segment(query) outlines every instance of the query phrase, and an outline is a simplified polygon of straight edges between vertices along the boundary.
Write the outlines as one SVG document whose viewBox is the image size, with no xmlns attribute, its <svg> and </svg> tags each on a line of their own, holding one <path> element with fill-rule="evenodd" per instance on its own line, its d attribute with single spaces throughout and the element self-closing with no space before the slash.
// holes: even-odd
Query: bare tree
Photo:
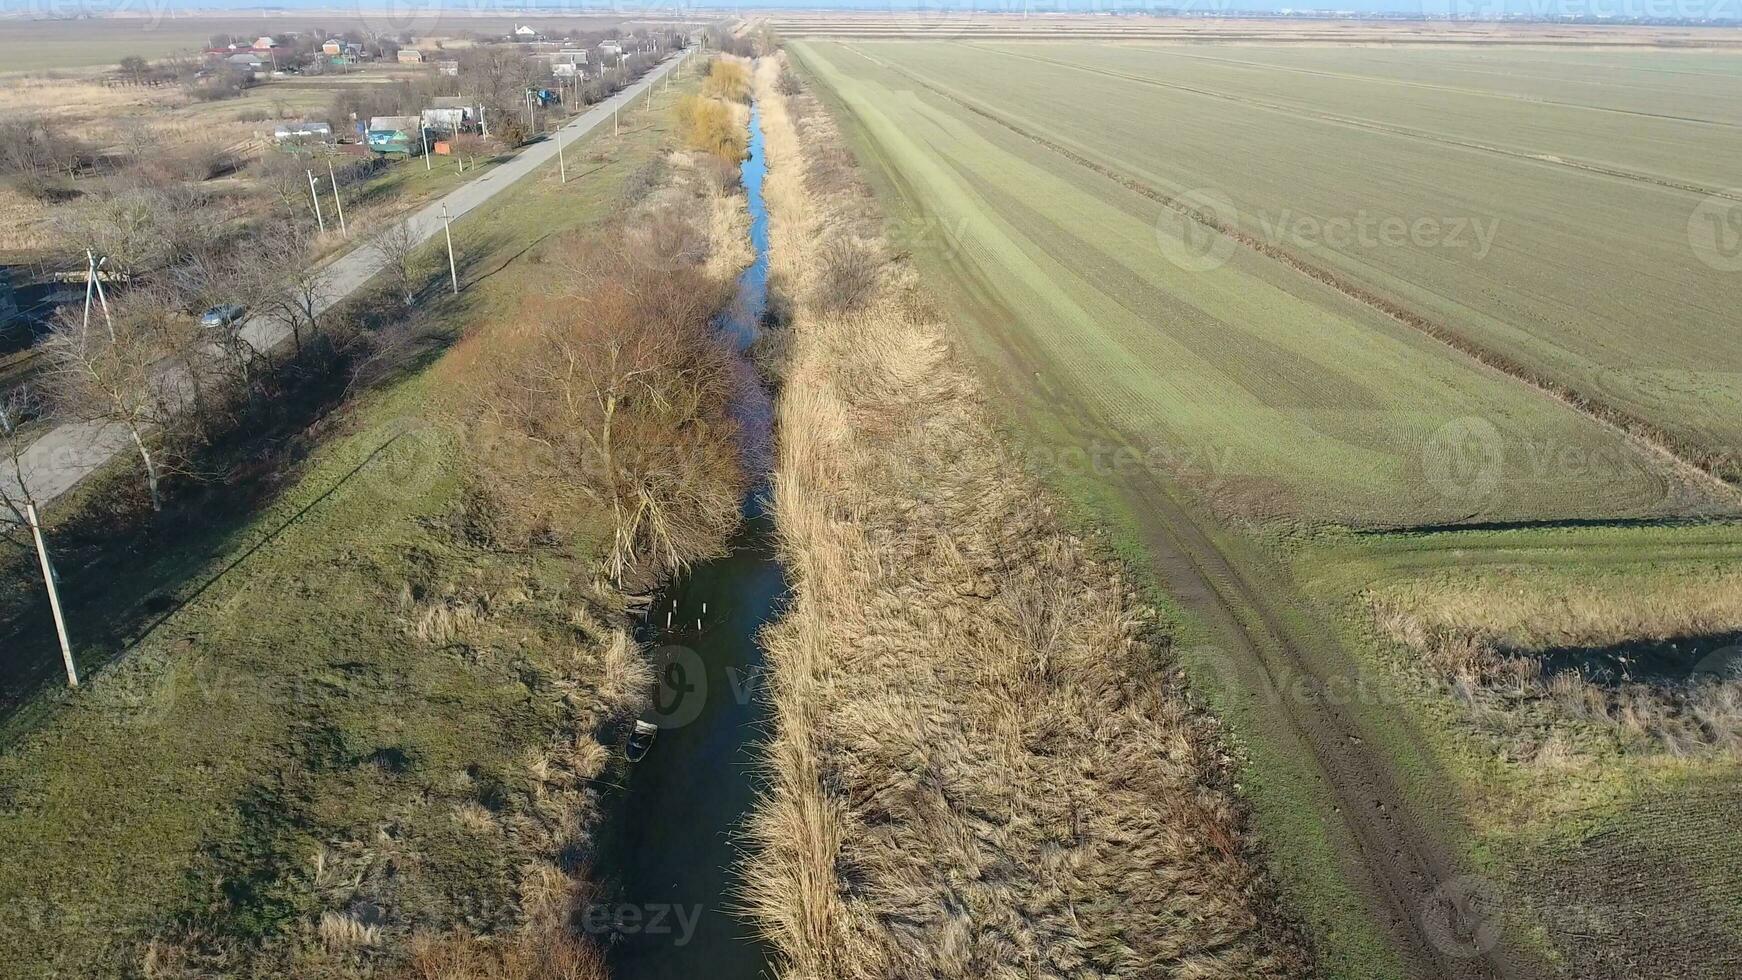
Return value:
<svg viewBox="0 0 1742 980">
<path fill-rule="evenodd" d="M 305 213 L 312 217 L 313 210 L 305 166 L 300 159 L 286 152 L 270 151 L 263 155 L 255 170 L 256 180 L 286 212 L 286 216 L 294 222 Z"/>
<path fill-rule="evenodd" d="M 42 348 L 48 363 L 46 379 L 58 408 L 74 418 L 122 427 L 135 448 L 143 465 L 154 510 L 161 510 L 161 481 L 172 454 L 167 445 L 173 436 L 172 416 L 179 406 L 179 387 L 169 373 L 155 368 L 161 356 L 151 319 L 162 312 L 154 308 L 134 308 L 131 300 L 115 304 L 110 330 L 92 323 L 89 327 L 69 308 L 62 310 Z"/>
<path fill-rule="evenodd" d="M 742 476 L 731 406 L 741 380 L 710 322 L 729 292 L 692 265 L 669 266 L 625 254 L 615 242 L 583 245 L 571 260 L 576 295 L 530 298 L 512 329 L 475 354 L 483 361 L 474 398 L 482 417 L 473 437 L 492 440 L 492 477 L 506 507 L 539 510 L 546 520 L 561 522 L 564 503 L 588 502 L 606 511 L 614 529 L 609 571 L 619 579 L 645 563 L 678 568 L 717 545 L 736 520 Z"/>
<path fill-rule="evenodd" d="M 105 269 L 129 279 L 161 268 L 180 259 L 209 234 L 199 213 L 204 198 L 185 188 L 122 187 L 96 196 L 88 206 L 68 210 L 57 219 L 57 229 L 65 241 L 81 253 L 85 248 L 106 259 Z"/>
<path fill-rule="evenodd" d="M 406 221 L 390 220 L 379 224 L 372 243 L 384 260 L 382 274 L 406 307 L 413 305 L 417 280 L 420 269 L 419 256 L 421 245 Z"/>
<path fill-rule="evenodd" d="M 20 387 L 8 392 L 0 401 L 0 525 L 28 526 L 27 508 L 36 502 L 24 464 L 25 454 L 31 443 L 23 427 L 28 421 L 45 413 L 46 407 L 42 399 L 28 387 Z"/>
<path fill-rule="evenodd" d="M 150 69 L 150 64 L 145 58 L 135 55 L 131 55 L 119 59 L 119 68 L 135 84 L 143 84 Z"/>
<path fill-rule="evenodd" d="M 128 312 L 149 336 L 147 342 L 171 369 L 172 382 L 185 397 L 170 394 L 182 403 L 165 415 L 178 421 L 185 419 L 202 443 L 210 441 L 216 424 L 230 401 L 218 363 L 223 354 L 213 330 L 205 327 L 199 319 L 187 313 L 167 289 L 150 289 L 129 295 Z M 222 334 L 234 334 L 234 326 L 225 325 L 215 329 Z"/>
<path fill-rule="evenodd" d="M 271 287 L 253 267 L 252 253 L 244 250 L 207 249 L 192 254 L 173 270 L 170 281 L 183 306 L 193 310 L 204 310 L 226 305 L 239 306 L 246 311 L 263 308 L 261 291 Z M 237 328 L 215 331 L 195 331 L 207 344 L 206 352 L 211 369 L 220 375 L 219 385 L 228 395 L 246 395 L 252 405 L 259 392 L 260 363 L 263 355 L 244 339 Z"/>
<path fill-rule="evenodd" d="M 331 291 L 330 277 L 326 267 L 313 264 L 304 234 L 295 227 L 279 229 L 260 235 L 243 258 L 242 278 L 247 281 L 246 293 L 255 300 L 254 309 L 289 330 L 298 353 L 302 351 L 305 339 L 318 335 L 320 328 L 320 311 Z"/>
</svg>

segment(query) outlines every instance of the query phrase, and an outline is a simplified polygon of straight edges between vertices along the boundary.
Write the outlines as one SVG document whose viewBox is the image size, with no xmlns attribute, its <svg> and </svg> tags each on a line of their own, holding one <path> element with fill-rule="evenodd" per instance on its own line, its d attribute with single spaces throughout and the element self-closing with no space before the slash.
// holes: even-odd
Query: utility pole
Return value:
<svg viewBox="0 0 1742 980">
<path fill-rule="evenodd" d="M 316 179 L 313 174 L 311 169 L 306 169 L 305 172 L 308 177 L 312 201 L 320 230 L 324 235 L 324 219 L 321 213 L 318 197 L 318 192 L 316 184 Z"/>
<path fill-rule="evenodd" d="M 449 214 L 444 202 L 441 208 L 441 214 L 444 226 L 444 231 L 450 264 L 450 272 L 453 292 L 457 297 L 459 290 L 457 275 L 457 270 L 449 225 Z"/>
<path fill-rule="evenodd" d="M 431 161 L 427 136 L 427 128 L 422 125 L 420 117 L 420 136 L 422 141 L 423 153 L 426 164 L 426 173 L 433 169 L 433 165 Z"/>
<path fill-rule="evenodd" d="M 108 333 L 112 342 L 116 341 L 116 335 L 99 274 L 100 266 L 107 262 L 107 256 L 101 260 L 96 260 L 91 250 L 87 248 L 88 268 L 87 295 L 84 316 L 84 328 L 88 329 L 89 297 L 93 286 L 103 313 Z"/>
<path fill-rule="evenodd" d="M 95 259 L 92 251 L 87 248 L 87 286 L 85 296 L 81 335 L 81 342 L 84 334 L 88 332 L 89 316 L 95 278 Z"/>
<path fill-rule="evenodd" d="M 563 128 L 559 127 L 556 131 L 556 138 L 559 162 L 560 183 L 566 184 L 566 163 L 563 150 Z"/>
<path fill-rule="evenodd" d="M 59 599 L 55 575 L 42 531 L 40 520 L 34 503 L 28 501 L 25 506 L 25 516 L 30 525 L 48 595 L 62 653 L 69 687 L 79 687 L 79 680 Z"/>
<path fill-rule="evenodd" d="M 342 207 L 342 202 L 337 185 L 336 176 L 330 156 L 328 160 L 329 174 L 342 234 L 344 237 L 348 238 L 348 229 L 346 225 Z"/>
</svg>

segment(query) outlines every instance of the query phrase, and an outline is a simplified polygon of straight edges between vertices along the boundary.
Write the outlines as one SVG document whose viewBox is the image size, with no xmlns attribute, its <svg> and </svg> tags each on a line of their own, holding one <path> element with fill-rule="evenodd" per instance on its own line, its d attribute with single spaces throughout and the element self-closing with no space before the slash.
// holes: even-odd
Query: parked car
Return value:
<svg viewBox="0 0 1742 980">
<path fill-rule="evenodd" d="M 241 320 L 246 311 L 243 306 L 232 304 L 225 304 L 211 308 L 200 316 L 201 327 L 214 328 L 226 327 Z"/>
</svg>

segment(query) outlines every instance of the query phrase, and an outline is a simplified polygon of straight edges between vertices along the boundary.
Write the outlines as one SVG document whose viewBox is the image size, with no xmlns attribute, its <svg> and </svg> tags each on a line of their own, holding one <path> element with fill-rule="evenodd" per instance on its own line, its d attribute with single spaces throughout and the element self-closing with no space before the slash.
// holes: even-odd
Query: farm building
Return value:
<svg viewBox="0 0 1742 980">
<path fill-rule="evenodd" d="M 518 41 L 533 41 L 542 40 L 544 36 L 538 31 L 530 25 L 516 25 L 513 30 L 512 37 Z"/>
<path fill-rule="evenodd" d="M 400 48 L 397 53 L 397 61 L 400 63 L 422 63 L 424 60 L 423 52 L 414 48 Z"/>
<path fill-rule="evenodd" d="M 334 136 L 331 126 L 327 122 L 305 121 L 286 121 L 275 126 L 272 136 L 273 142 L 277 144 L 303 145 L 334 142 Z"/>
<path fill-rule="evenodd" d="M 462 97 L 437 97 L 421 113 L 422 125 L 434 133 L 449 135 L 476 130 L 482 118 L 482 107 L 470 103 Z"/>
<path fill-rule="evenodd" d="M 224 63 L 233 70 L 248 73 L 257 78 L 269 71 L 269 64 L 260 55 L 250 52 L 240 52 L 229 56 L 224 59 Z"/>
<path fill-rule="evenodd" d="M 321 48 L 322 52 L 328 55 L 340 55 L 345 53 L 345 45 L 339 39 L 328 39 L 323 43 Z"/>
<path fill-rule="evenodd" d="M 423 135 L 420 116 L 378 116 L 370 119 L 366 132 L 366 142 L 370 150 L 381 154 L 421 155 L 423 148 Z"/>
<path fill-rule="evenodd" d="M 459 61 L 455 60 L 440 60 L 435 62 L 435 66 L 439 74 L 449 76 L 458 76 L 459 72 Z"/>
<path fill-rule="evenodd" d="M 607 39 L 599 43 L 597 47 L 602 53 L 613 55 L 619 55 L 623 53 L 624 46 L 622 41 L 615 39 Z"/>
</svg>

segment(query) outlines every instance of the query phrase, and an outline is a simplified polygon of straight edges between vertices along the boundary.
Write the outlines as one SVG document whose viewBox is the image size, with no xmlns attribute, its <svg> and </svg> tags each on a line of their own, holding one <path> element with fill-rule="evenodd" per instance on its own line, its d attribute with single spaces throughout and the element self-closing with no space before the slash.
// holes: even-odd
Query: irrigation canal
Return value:
<svg viewBox="0 0 1742 980">
<path fill-rule="evenodd" d="M 772 521 L 764 509 L 765 486 L 761 478 L 745 505 L 745 519 L 726 557 L 695 567 L 653 601 L 640 640 L 651 648 L 660 679 L 654 707 L 646 717 L 661 728 L 645 758 L 627 767 L 623 791 L 616 797 L 601 828 L 595 873 L 603 880 L 602 906 L 583 910 L 582 927 L 606 944 L 613 980 L 754 980 L 770 973 L 767 949 L 741 913 L 738 867 L 744 855 L 738 841 L 756 795 L 758 743 L 770 715 L 761 687 L 764 658 L 757 634 L 777 614 L 787 585 L 776 557 Z M 750 214 L 754 262 L 739 277 L 737 302 L 719 324 L 741 355 L 755 339 L 767 303 L 768 220 L 762 192 L 766 166 L 759 108 L 751 105 L 749 155 L 740 168 Z M 766 461 L 772 440 L 772 402 L 745 356 L 740 366 L 751 379 L 739 408 L 748 459 Z"/>
</svg>

